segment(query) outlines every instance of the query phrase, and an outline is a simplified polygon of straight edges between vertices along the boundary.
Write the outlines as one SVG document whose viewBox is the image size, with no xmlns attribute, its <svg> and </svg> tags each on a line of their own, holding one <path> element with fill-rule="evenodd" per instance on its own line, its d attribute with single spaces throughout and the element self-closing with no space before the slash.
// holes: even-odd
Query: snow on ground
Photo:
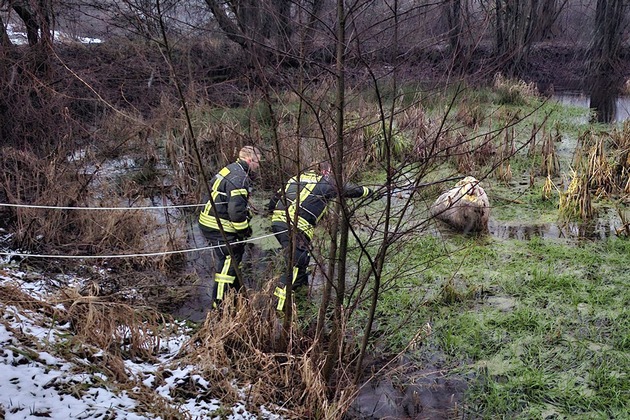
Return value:
<svg viewBox="0 0 630 420">
<path fill-rule="evenodd" d="M 177 386 L 194 382 L 196 390 L 203 390 L 208 387 L 207 381 L 196 373 L 194 365 L 174 368 L 173 359 L 190 337 L 190 331 L 184 323 L 178 324 L 177 333 L 161 338 L 157 363 L 125 360 L 125 374 L 144 386 L 142 390 L 123 386 L 96 369 L 84 355 L 77 352 L 59 351 L 71 333 L 69 324 L 61 324 L 40 310 L 26 310 L 18 305 L 13 305 L 2 298 L 11 287 L 17 287 L 23 292 L 36 299 L 45 301 L 54 291 L 51 286 L 63 282 L 67 285 L 81 280 L 69 278 L 51 278 L 22 271 L 0 255 L 0 419 L 33 419 L 37 418 L 70 419 L 149 419 L 172 418 L 210 419 L 215 418 L 230 419 L 281 418 L 261 408 L 262 415 L 256 415 L 247 411 L 243 402 L 231 407 L 223 407 L 220 401 L 208 397 L 206 392 L 199 392 L 185 401 L 181 400 L 181 392 L 177 392 Z M 169 410 L 176 410 L 177 416 L 165 413 L 163 417 L 145 411 L 147 399 L 141 400 L 136 395 L 146 394 L 146 390 L 152 390 L 159 401 L 165 402 Z M 59 356 L 65 353 L 73 356 Z M 158 371 L 160 380 L 156 379 Z"/>
<path fill-rule="evenodd" d="M 72 36 L 64 32 L 54 31 L 53 34 L 53 38 L 56 42 L 69 43 L 76 42 L 84 44 L 95 44 L 102 43 L 102 39 L 76 36 Z M 6 31 L 10 41 L 15 45 L 24 45 L 28 43 L 26 32 L 21 26 L 10 23 L 6 26 Z"/>
</svg>

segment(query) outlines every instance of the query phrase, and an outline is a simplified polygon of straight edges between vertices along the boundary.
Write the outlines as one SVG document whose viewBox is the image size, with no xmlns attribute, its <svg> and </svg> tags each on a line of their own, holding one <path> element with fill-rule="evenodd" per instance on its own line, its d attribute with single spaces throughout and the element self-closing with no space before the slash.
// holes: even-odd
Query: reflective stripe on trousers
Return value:
<svg viewBox="0 0 630 420">
<path fill-rule="evenodd" d="M 278 297 L 278 302 L 276 308 L 279 311 L 283 311 L 286 298 L 286 286 L 277 286 L 274 292 L 274 296 Z M 298 268 L 294 266 L 293 270 L 292 281 L 294 285 L 297 278 L 298 272 Z"/>
<path fill-rule="evenodd" d="M 231 256 L 227 255 L 225 259 L 221 272 L 216 273 L 215 278 L 215 282 L 218 284 L 216 300 L 223 300 L 225 292 L 225 284 L 231 285 L 234 283 L 235 277 L 228 274 L 232 262 Z"/>
</svg>

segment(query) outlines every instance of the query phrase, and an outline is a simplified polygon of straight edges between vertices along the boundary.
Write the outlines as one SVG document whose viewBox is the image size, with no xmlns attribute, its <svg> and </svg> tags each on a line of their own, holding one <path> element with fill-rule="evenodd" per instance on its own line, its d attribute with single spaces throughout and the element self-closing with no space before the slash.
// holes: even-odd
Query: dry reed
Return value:
<svg viewBox="0 0 630 420">
<path fill-rule="evenodd" d="M 559 212 L 561 219 L 566 221 L 575 220 L 591 220 L 594 215 L 594 211 L 591 200 L 591 193 L 588 187 L 588 180 L 586 174 L 580 174 L 573 170 L 571 181 L 566 191 L 560 193 L 559 208 Z"/>
<path fill-rule="evenodd" d="M 197 365 L 202 375 L 210 381 L 213 394 L 228 402 L 243 398 L 244 391 L 247 408 L 254 410 L 262 404 L 282 401 L 283 415 L 287 418 L 338 418 L 325 413 L 335 412 L 327 394 L 328 390 L 321 376 L 321 355 L 317 354 L 311 340 L 301 335 L 297 323 L 293 324 L 289 333 L 287 349 L 279 348 L 282 329 L 282 320 L 275 311 L 271 299 L 274 282 L 270 282 L 264 291 L 249 293 L 248 298 L 233 295 L 224 301 L 220 309 L 209 313 L 202 327 L 182 350 L 180 357 L 181 363 L 193 363 Z"/>
<path fill-rule="evenodd" d="M 550 134 L 544 134 L 541 148 L 542 158 L 542 167 L 541 173 L 549 177 L 557 176 L 560 172 L 560 163 L 557 154 L 555 146 L 557 139 Z"/>
<path fill-rule="evenodd" d="M 160 328 L 166 321 L 163 315 L 151 308 L 136 305 L 132 306 L 114 301 L 111 296 L 98 296 L 99 289 L 96 285 L 87 291 L 87 295 L 81 294 L 76 288 L 67 288 L 60 290 L 57 302 L 63 305 L 66 310 L 64 318 L 70 323 L 75 334 L 75 338 L 80 343 L 86 343 L 107 351 L 112 357 L 124 356 L 154 360 L 154 353 L 159 348 Z"/>
</svg>

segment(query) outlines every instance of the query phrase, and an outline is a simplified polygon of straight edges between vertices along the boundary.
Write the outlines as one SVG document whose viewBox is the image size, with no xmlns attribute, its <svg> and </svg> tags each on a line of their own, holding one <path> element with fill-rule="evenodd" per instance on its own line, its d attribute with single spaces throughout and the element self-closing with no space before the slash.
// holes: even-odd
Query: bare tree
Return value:
<svg viewBox="0 0 630 420">
<path fill-rule="evenodd" d="M 51 0 L 39 0 L 35 1 L 17 0 L 3 0 L 3 4 L 8 4 L 16 13 L 20 18 L 24 24 L 26 29 L 28 42 L 31 47 L 42 42 L 52 45 L 52 23 L 54 20 L 54 14 Z"/>
<path fill-rule="evenodd" d="M 293 30 L 290 21 L 294 12 L 294 2 L 287 0 L 267 0 L 261 1 L 257 0 L 235 1 L 205 0 L 208 7 L 214 16 L 217 22 L 228 38 L 249 50 L 261 48 L 268 54 L 280 51 L 287 51 L 290 45 L 290 40 Z"/>
<path fill-rule="evenodd" d="M 495 28 L 495 45 L 497 58 L 501 60 L 502 66 L 508 74 L 518 74 L 528 60 L 529 53 L 533 43 L 542 40 L 550 35 L 552 26 L 568 0 L 563 0 L 559 5 L 558 0 L 494 0 Z"/>
<path fill-rule="evenodd" d="M 625 28 L 627 3 L 622 0 L 598 0 L 596 6 L 594 34 L 589 48 L 590 68 L 591 75 L 602 74 L 610 74 L 617 66 L 619 59 L 619 55 L 623 39 L 622 34 Z"/>
<path fill-rule="evenodd" d="M 471 55 L 483 36 L 483 31 L 478 30 L 482 28 L 477 28 L 479 33 L 474 33 L 472 25 L 472 12 L 469 0 L 447 0 L 444 5 L 444 11 L 446 23 L 447 38 L 452 60 L 452 65 L 453 69 L 463 72 L 467 70 Z"/>
<path fill-rule="evenodd" d="M 594 35 L 589 50 L 589 73 L 588 78 L 590 86 L 590 106 L 597 110 L 597 117 L 599 121 L 608 122 L 614 118 L 616 111 L 616 98 L 623 80 L 623 75 L 618 71 L 622 41 L 622 35 L 625 30 L 627 3 L 622 0 L 613 0 L 609 1 L 597 0 Z"/>
</svg>

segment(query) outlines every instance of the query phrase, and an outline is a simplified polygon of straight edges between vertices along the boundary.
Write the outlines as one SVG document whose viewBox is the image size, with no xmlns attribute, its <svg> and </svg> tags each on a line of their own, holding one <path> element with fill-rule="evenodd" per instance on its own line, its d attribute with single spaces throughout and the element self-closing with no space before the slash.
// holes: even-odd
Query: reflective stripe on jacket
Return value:
<svg viewBox="0 0 630 420">
<path fill-rule="evenodd" d="M 209 199 L 199 216 L 199 224 L 202 230 L 220 232 L 219 221 L 225 233 L 239 233 L 249 229 L 249 212 L 248 203 L 251 180 L 249 176 L 249 168 L 246 162 L 239 160 L 236 162 L 228 165 L 211 179 L 211 194 L 216 210 L 216 215 Z"/>
<path fill-rule="evenodd" d="M 271 223 L 285 223 L 292 226 L 297 221 L 297 228 L 305 234 L 308 238 L 312 240 L 314 228 L 326 212 L 329 201 L 338 196 L 334 183 L 328 176 L 319 175 L 312 171 L 308 171 L 290 179 L 282 190 L 278 191 L 268 206 L 274 209 Z M 348 183 L 344 188 L 343 195 L 349 198 L 357 198 L 366 197 L 371 191 L 367 188 Z M 287 221 L 287 210 L 290 219 Z"/>
</svg>

